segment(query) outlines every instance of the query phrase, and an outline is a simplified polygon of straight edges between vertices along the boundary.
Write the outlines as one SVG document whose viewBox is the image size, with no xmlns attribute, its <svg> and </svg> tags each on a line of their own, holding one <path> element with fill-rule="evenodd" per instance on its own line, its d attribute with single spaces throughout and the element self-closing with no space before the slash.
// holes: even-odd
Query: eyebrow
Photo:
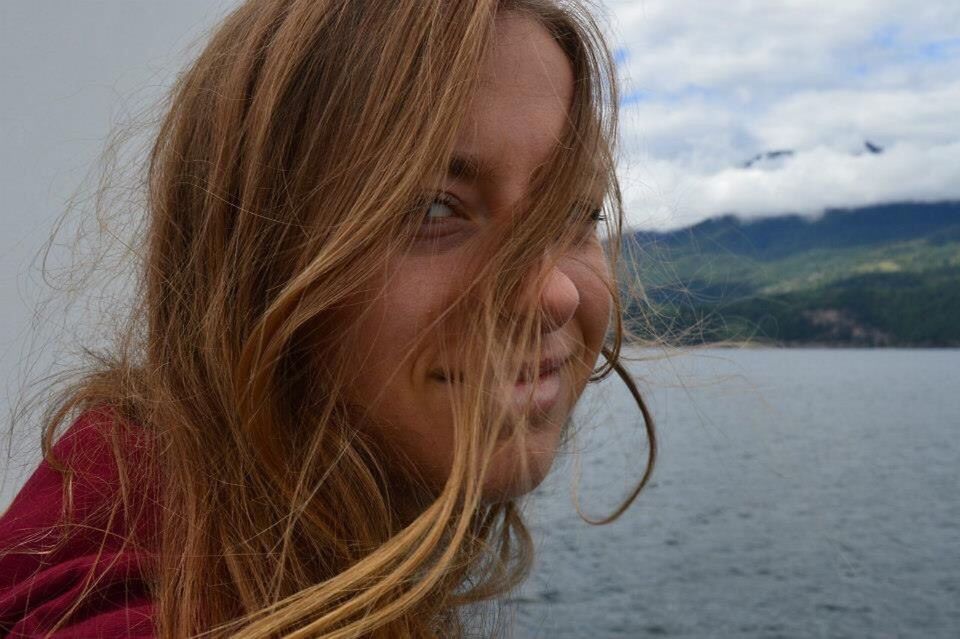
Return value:
<svg viewBox="0 0 960 639">
<path fill-rule="evenodd" d="M 463 180 L 469 182 L 474 182 L 485 176 L 492 174 L 491 169 L 477 156 L 467 153 L 456 153 L 451 156 L 447 170 L 447 176 L 452 179 Z M 603 185 L 599 189 L 595 187 L 591 192 L 585 194 L 580 200 L 592 207 L 602 207 L 605 199 L 608 195 L 609 186 L 605 177 L 602 181 Z"/>
<path fill-rule="evenodd" d="M 447 170 L 448 177 L 470 181 L 475 181 L 482 175 L 487 172 L 480 161 L 475 156 L 464 154 L 456 154 L 451 157 Z"/>
</svg>

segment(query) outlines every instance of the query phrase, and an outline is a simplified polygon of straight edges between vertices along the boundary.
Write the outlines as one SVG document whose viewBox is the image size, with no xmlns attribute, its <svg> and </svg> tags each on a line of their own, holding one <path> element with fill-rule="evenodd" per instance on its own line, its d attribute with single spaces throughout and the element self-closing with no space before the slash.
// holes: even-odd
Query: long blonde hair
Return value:
<svg viewBox="0 0 960 639">
<path fill-rule="evenodd" d="M 531 562 L 531 542 L 514 500 L 488 502 L 481 496 L 484 473 L 507 418 L 487 404 L 487 389 L 518 371 L 513 354 L 537 352 L 538 309 L 511 313 L 536 285 L 546 256 L 582 240 L 583 193 L 604 190 L 610 273 L 617 273 L 623 212 L 614 167 L 617 94 L 613 61 L 594 18 L 580 6 L 546 0 L 251 0 L 231 13 L 174 87 L 147 164 L 146 220 L 137 306 L 111 352 L 49 411 L 43 439 L 47 456 L 59 426 L 79 412 L 102 405 L 149 434 L 153 447 L 151 472 L 168 507 L 160 511 L 155 601 L 159 635 L 449 637 L 466 634 L 457 608 L 502 594 L 523 580 Z M 454 392 L 456 447 L 451 475 L 443 486 L 430 486 L 362 427 L 362 411 L 345 400 L 351 374 L 346 365 L 357 309 L 349 305 L 383 269 L 387 258 L 405 251 L 425 180 L 445 167 L 501 10 L 521 11 L 545 26 L 572 62 L 575 84 L 569 126 L 550 162 L 537 173 L 529 210 L 469 269 L 465 288 L 423 336 L 449 321 L 471 339 L 451 346 L 478 376 L 475 384 Z M 615 312 L 603 363 L 591 380 L 618 372 L 639 404 L 650 443 L 646 471 L 630 497 L 605 522 L 621 514 L 648 480 L 656 452 L 652 421 L 619 357 L 625 333 L 621 292 L 608 276 Z"/>
</svg>

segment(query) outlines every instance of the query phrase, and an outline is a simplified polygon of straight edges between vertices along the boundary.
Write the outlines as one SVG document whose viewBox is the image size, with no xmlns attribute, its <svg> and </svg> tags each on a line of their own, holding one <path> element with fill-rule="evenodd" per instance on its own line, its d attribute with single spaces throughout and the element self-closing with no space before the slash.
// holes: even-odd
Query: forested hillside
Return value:
<svg viewBox="0 0 960 639">
<path fill-rule="evenodd" d="M 624 283 L 640 281 L 646 290 L 647 302 L 633 302 L 630 314 L 637 318 L 632 327 L 643 336 L 655 333 L 686 343 L 745 340 L 786 344 L 821 344 L 887 346 L 960 346 L 960 202 L 902 203 L 848 210 L 832 210 L 816 220 L 791 215 L 745 222 L 733 216 L 715 218 L 687 228 L 665 233 L 637 232 L 624 239 L 628 270 L 620 275 Z"/>
</svg>

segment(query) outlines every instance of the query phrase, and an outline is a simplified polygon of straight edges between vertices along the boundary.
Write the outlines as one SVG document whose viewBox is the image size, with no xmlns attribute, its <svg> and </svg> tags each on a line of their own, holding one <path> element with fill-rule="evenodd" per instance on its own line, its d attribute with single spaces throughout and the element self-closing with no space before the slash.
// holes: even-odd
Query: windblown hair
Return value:
<svg viewBox="0 0 960 639">
<path fill-rule="evenodd" d="M 112 352 L 58 400 L 45 425 L 44 452 L 48 455 L 58 427 L 79 412 L 103 405 L 149 434 L 162 501 L 159 552 L 155 589 L 159 636 L 313 637 L 457 637 L 470 632 L 458 609 L 508 592 L 527 575 L 532 544 L 514 500 L 483 500 L 481 490 L 489 461 L 502 436 L 525 436 L 489 399 L 491 387 L 519 374 L 518 353 L 539 353 L 539 309 L 531 305 L 554 256 L 583 240 L 584 193 L 603 193 L 609 272 L 605 277 L 615 310 L 602 365 L 593 371 L 592 382 L 616 372 L 626 382 L 642 413 L 649 443 L 646 471 L 631 495 L 605 522 L 620 515 L 650 477 L 656 450 L 653 426 L 634 383 L 620 362 L 624 305 L 616 283 L 623 212 L 614 166 L 617 94 L 614 63 L 595 20 L 582 6 L 545 0 L 250 0 L 231 13 L 173 89 L 148 161 L 145 228 L 137 303 Z M 457 335 L 445 344 L 475 375 L 470 384 L 450 385 L 457 441 L 449 480 L 432 486 L 363 424 L 369 417 L 348 399 L 355 320 L 364 313 L 390 258 L 408 250 L 429 178 L 444 171 L 501 11 L 519 11 L 543 24 L 570 59 L 574 74 L 574 95 L 567 129 L 549 162 L 537 171 L 526 211 L 465 270 L 459 294 L 422 336 Z"/>
</svg>

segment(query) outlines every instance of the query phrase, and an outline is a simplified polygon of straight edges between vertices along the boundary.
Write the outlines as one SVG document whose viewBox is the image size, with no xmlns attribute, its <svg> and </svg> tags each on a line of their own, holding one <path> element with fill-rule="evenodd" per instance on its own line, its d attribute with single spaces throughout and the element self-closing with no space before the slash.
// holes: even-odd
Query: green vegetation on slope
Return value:
<svg viewBox="0 0 960 639">
<path fill-rule="evenodd" d="M 906 204 L 830 213 L 819 221 L 799 221 L 796 217 L 774 218 L 750 223 L 727 217 L 668 234 L 638 233 L 627 247 L 629 269 L 620 277 L 644 284 L 649 302 L 630 311 L 641 320 L 634 325 L 634 331 L 677 337 L 682 342 L 753 341 L 781 343 L 892 346 L 960 346 L 960 203 Z M 777 233 L 783 233 L 783 242 L 777 243 Z"/>
</svg>

